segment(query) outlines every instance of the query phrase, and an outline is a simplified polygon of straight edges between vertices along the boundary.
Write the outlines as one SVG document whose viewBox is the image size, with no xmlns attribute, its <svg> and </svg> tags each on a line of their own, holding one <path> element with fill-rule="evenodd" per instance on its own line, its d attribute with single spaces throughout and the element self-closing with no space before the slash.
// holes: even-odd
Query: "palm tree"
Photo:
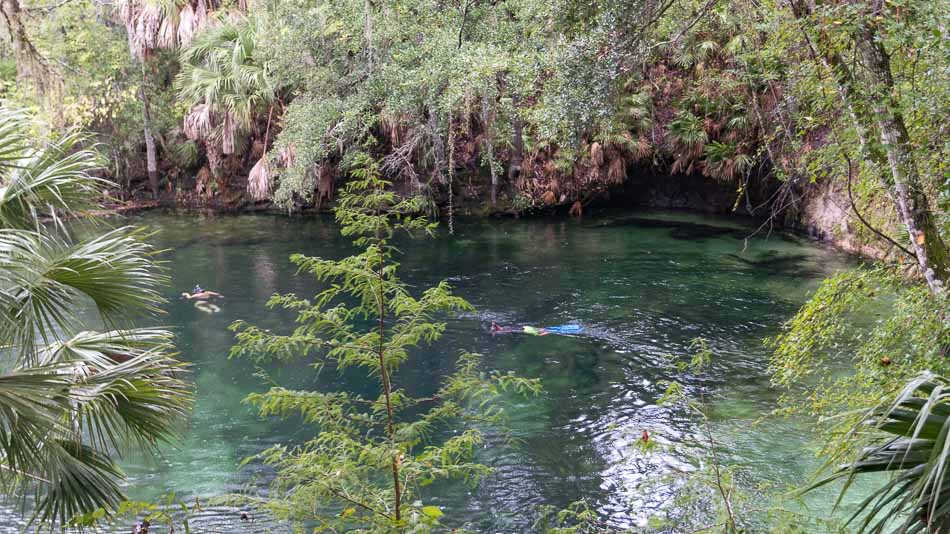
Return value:
<svg viewBox="0 0 950 534">
<path fill-rule="evenodd" d="M 140 60 L 153 50 L 158 48 L 173 49 L 188 45 L 192 39 L 208 22 L 213 11 L 220 3 L 215 0 L 125 0 L 120 5 L 120 17 L 126 25 L 131 54 Z"/>
<path fill-rule="evenodd" d="M 78 515 L 104 509 L 107 514 L 122 501 L 121 474 L 113 458 L 130 446 L 147 452 L 174 436 L 174 422 L 185 414 L 191 400 L 190 386 L 182 379 L 182 364 L 173 358 L 172 334 L 163 329 L 128 328 L 128 318 L 153 315 L 162 301 L 158 288 L 168 281 L 141 232 L 131 227 L 118 228 L 88 239 L 75 239 L 62 223 L 63 217 L 76 215 L 93 206 L 111 184 L 90 174 L 97 166 L 96 152 L 81 148 L 83 137 L 73 132 L 53 142 L 39 142 L 27 134 L 33 124 L 22 113 L 0 108 L 0 350 L 6 363 L 0 377 L 0 488 L 6 495 L 32 496 L 32 521 L 63 526 Z M 77 310 L 90 301 L 109 330 L 97 333 L 84 327 Z"/>
<path fill-rule="evenodd" d="M 854 434 L 870 432 L 870 441 L 852 462 L 806 489 L 811 490 L 840 479 L 846 481 L 838 499 L 839 503 L 858 476 L 873 473 L 888 473 L 893 475 L 859 504 L 849 523 L 860 519 L 859 531 L 879 533 L 893 525 L 893 533 L 930 533 L 947 532 L 950 527 L 950 482 L 947 478 L 948 460 L 950 456 L 950 379 L 926 372 L 908 382 L 894 400 L 867 411 L 855 427 Z"/>
<path fill-rule="evenodd" d="M 271 116 L 277 90 L 269 74 L 268 65 L 255 57 L 258 34 L 258 20 L 236 11 L 232 11 L 218 16 L 216 26 L 198 35 L 188 46 L 183 48 L 180 56 L 182 68 L 176 80 L 180 99 L 192 108 L 185 120 L 184 131 L 191 140 L 204 139 L 211 169 L 215 173 L 222 154 L 233 154 L 239 140 L 251 130 L 256 121 L 265 115 Z M 249 190 L 255 198 L 266 197 L 270 187 L 266 153 L 255 166 L 249 181 Z M 268 138 L 265 132 L 265 152 Z"/>
<path fill-rule="evenodd" d="M 219 3 L 214 0 L 124 0 L 119 7 L 119 15 L 126 26 L 130 53 L 141 63 L 143 87 L 139 90 L 143 106 L 143 132 L 146 149 L 147 170 L 150 187 L 153 197 L 158 198 L 158 181 L 157 158 L 151 119 L 150 104 L 145 86 L 147 82 L 146 58 L 157 48 L 172 49 L 187 45 L 196 33 L 205 27 L 209 20 L 211 11 Z"/>
</svg>

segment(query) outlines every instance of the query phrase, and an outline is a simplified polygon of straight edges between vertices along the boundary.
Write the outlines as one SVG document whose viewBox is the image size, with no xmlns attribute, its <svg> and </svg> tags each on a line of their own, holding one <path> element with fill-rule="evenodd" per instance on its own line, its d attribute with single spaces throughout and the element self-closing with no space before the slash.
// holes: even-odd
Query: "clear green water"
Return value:
<svg viewBox="0 0 950 534">
<path fill-rule="evenodd" d="M 846 257 L 801 241 L 775 236 L 744 241 L 751 228 L 687 214 L 645 214 L 650 220 L 595 218 L 581 222 L 544 220 L 458 221 L 456 235 L 403 243 L 402 276 L 420 289 L 445 277 L 478 311 L 451 321 L 443 341 L 434 349 L 420 349 L 396 379 L 416 393 L 432 391 L 461 348 L 484 353 L 486 367 L 542 379 L 546 391 L 541 397 L 519 402 L 511 413 L 514 430 L 523 441 L 520 447 L 507 446 L 493 433 L 478 457 L 496 471 L 476 489 L 451 486 L 436 487 L 431 498 L 457 524 L 485 532 L 528 532 L 540 504 L 564 505 L 585 497 L 616 525 L 636 525 L 670 500 L 672 486 L 642 487 L 686 461 L 679 443 L 698 433 L 698 421 L 683 409 L 657 406 L 664 380 L 680 380 L 695 394 L 703 386 L 710 403 L 714 437 L 727 449 L 726 460 L 745 464 L 758 482 L 797 484 L 814 469 L 807 429 L 788 419 L 751 424 L 774 407 L 778 393 L 769 387 L 766 371 L 768 354 L 761 342 L 798 308 L 822 277 L 847 266 Z M 264 389 L 252 363 L 227 359 L 233 339 L 227 325 L 239 318 L 277 330 L 291 327 L 292 315 L 263 308 L 273 292 L 315 293 L 315 281 L 295 274 L 287 258 L 296 252 L 338 259 L 353 251 L 328 219 L 244 215 L 204 217 L 150 213 L 130 220 L 160 231 L 155 241 L 166 248 L 172 279 L 165 323 L 176 330 L 183 359 L 192 362 L 198 400 L 181 443 L 156 462 L 125 459 L 130 497 L 149 500 L 171 492 L 188 501 L 243 490 L 265 493 L 270 472 L 256 463 L 237 469 L 242 459 L 276 443 L 298 443 L 311 433 L 295 421 L 260 420 L 242 400 L 248 393 Z M 299 387 L 349 387 L 370 391 L 373 385 L 328 370 L 318 377 L 301 367 L 267 369 L 280 381 Z M 577 337 L 490 336 L 487 325 L 493 320 L 501 324 L 583 324 L 587 333 Z M 686 357 L 691 338 L 706 337 L 717 357 L 705 378 L 675 372 L 665 355 Z M 197 284 L 225 294 L 220 314 L 205 314 L 177 296 Z M 234 509 L 214 508 L 192 523 L 205 532 L 243 531 Z M 628 447 L 645 430 L 674 447 L 644 458 Z M 263 518 L 252 531 L 274 527 Z"/>
</svg>

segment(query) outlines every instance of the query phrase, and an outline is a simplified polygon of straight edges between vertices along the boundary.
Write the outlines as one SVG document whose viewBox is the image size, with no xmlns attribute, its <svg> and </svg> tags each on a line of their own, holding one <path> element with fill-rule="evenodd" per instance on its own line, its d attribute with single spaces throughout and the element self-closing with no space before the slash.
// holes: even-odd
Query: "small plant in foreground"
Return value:
<svg viewBox="0 0 950 534">
<path fill-rule="evenodd" d="M 240 321 L 233 325 L 238 341 L 231 355 L 283 360 L 315 357 L 314 369 L 329 365 L 341 370 L 357 367 L 378 384 L 378 396 L 368 398 L 344 389 L 332 391 L 299 391 L 276 386 L 246 399 L 259 409 L 261 416 L 299 417 L 319 430 L 318 436 L 299 446 L 276 445 L 259 456 L 278 471 L 267 507 L 279 518 L 318 527 L 318 531 L 425 532 L 439 525 L 443 513 L 437 506 L 425 505 L 420 489 L 438 480 L 460 479 L 474 484 L 490 470 L 473 459 L 475 449 L 484 439 L 476 425 L 502 424 L 505 417 L 500 402 L 506 393 L 538 394 L 540 383 L 508 374 L 483 372 L 479 355 L 464 353 L 458 359 L 455 372 L 444 378 L 440 388 L 431 396 L 415 397 L 398 384 L 398 368 L 410 359 L 412 348 L 439 340 L 446 324 L 435 320 L 439 315 L 472 308 L 444 282 L 415 295 L 397 276 L 396 250 L 390 242 L 397 230 L 430 234 L 435 226 L 415 215 L 421 206 L 415 199 L 398 199 L 379 175 L 376 163 L 362 154 L 352 159 L 351 175 L 354 180 L 346 185 L 335 213 L 344 236 L 352 237 L 362 252 L 339 261 L 295 255 L 291 259 L 301 271 L 312 274 L 325 288 L 311 300 L 290 294 L 273 296 L 268 307 L 281 307 L 298 312 L 296 329 L 287 334 L 275 334 Z"/>
<path fill-rule="evenodd" d="M 850 430 L 865 445 L 850 462 L 805 490 L 809 491 L 841 479 L 845 479 L 836 507 L 853 487 L 858 476 L 874 473 L 887 473 L 892 475 L 861 501 L 846 523 L 856 528 L 855 532 L 934 533 L 947 532 L 950 527 L 950 507 L 948 503 L 950 484 L 946 479 L 948 460 L 950 453 L 950 379 L 925 371 L 908 382 L 893 400 L 883 402 L 864 412 Z"/>
</svg>

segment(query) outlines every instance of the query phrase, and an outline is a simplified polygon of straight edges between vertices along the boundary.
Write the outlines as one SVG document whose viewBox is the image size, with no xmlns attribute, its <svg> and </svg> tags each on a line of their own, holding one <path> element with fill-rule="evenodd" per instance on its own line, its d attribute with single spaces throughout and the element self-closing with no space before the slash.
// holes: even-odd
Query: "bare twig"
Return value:
<svg viewBox="0 0 950 534">
<path fill-rule="evenodd" d="M 693 19 L 675 35 L 672 39 L 652 45 L 650 48 L 654 48 L 662 46 L 674 44 L 699 22 L 718 2 L 718 0 L 708 0 L 696 13 Z"/>
<path fill-rule="evenodd" d="M 847 188 L 850 205 L 852 210 L 862 224 L 874 233 L 879 237 L 887 241 L 899 249 L 903 252 L 916 260 L 915 254 L 897 242 L 874 227 L 865 219 L 858 209 L 854 201 L 852 190 L 852 162 L 848 154 L 842 153 L 847 163 Z"/>
</svg>

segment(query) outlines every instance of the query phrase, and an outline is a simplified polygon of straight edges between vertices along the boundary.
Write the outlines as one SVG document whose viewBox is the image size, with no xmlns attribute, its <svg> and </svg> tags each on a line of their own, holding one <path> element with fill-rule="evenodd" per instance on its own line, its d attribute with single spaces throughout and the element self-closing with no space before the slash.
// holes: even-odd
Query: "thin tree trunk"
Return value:
<svg viewBox="0 0 950 534">
<path fill-rule="evenodd" d="M 856 34 L 857 45 L 868 71 L 868 81 L 873 91 L 872 106 L 893 184 L 893 191 L 899 214 L 907 230 L 922 273 L 932 291 L 936 293 L 943 291 L 950 276 L 950 251 L 941 236 L 929 209 L 929 203 L 923 188 L 922 181 L 910 147 L 910 139 L 902 116 L 891 97 L 895 92 L 889 57 L 882 43 L 876 39 L 874 28 L 869 26 Z"/>
<path fill-rule="evenodd" d="M 380 251 L 379 267 L 376 273 L 379 285 L 377 298 L 378 302 L 378 344 L 377 353 L 380 369 L 382 385 L 384 395 L 387 420 L 386 430 L 390 443 L 394 450 L 394 455 L 391 461 L 391 466 L 394 491 L 394 517 L 397 522 L 401 520 L 401 508 L 402 490 L 399 475 L 399 469 L 400 461 L 399 454 L 395 452 L 395 441 L 394 418 L 391 396 L 392 387 L 385 359 L 385 343 L 386 293 L 383 269 L 384 259 Z"/>
<path fill-rule="evenodd" d="M 523 162 L 524 143 L 523 134 L 523 124 L 517 109 L 517 100 L 514 100 L 515 105 L 514 114 L 512 121 L 512 128 L 513 132 L 512 141 L 512 149 L 511 158 L 509 163 L 508 178 L 510 182 L 517 178 L 521 173 Z"/>
<path fill-rule="evenodd" d="M 152 134 L 151 127 L 150 107 L 149 102 L 145 88 L 146 78 L 146 72 L 143 60 L 142 69 L 142 80 L 143 84 L 140 90 L 140 94 L 143 105 L 143 126 L 146 149 L 147 170 L 149 185 L 153 199 L 158 200 L 158 181 L 157 162 L 155 142 Z"/>
<path fill-rule="evenodd" d="M 932 292 L 939 293 L 945 290 L 950 276 L 950 250 L 941 236 L 929 209 L 929 203 L 910 146 L 906 125 L 891 96 L 894 91 L 893 78 L 888 54 L 877 38 L 875 28 L 865 21 L 868 25 L 856 32 L 853 37 L 866 68 L 863 80 L 858 80 L 841 56 L 826 43 L 819 42 L 822 60 L 833 74 L 842 101 L 858 132 L 863 156 L 877 173 L 884 189 L 897 208 L 898 215 L 907 230 L 911 246 L 925 280 Z M 789 0 L 795 16 L 807 24 L 806 17 L 812 14 L 811 8 L 802 0 Z M 873 127 L 877 127 L 884 150 L 871 147 L 866 134 Z M 867 110 L 865 104 L 869 99 L 871 109 Z M 889 169 L 890 179 L 886 176 L 884 169 Z"/>
<path fill-rule="evenodd" d="M 372 67 L 374 63 L 375 53 L 373 42 L 373 32 L 374 28 L 373 11 L 373 0 L 364 0 L 364 12 L 363 37 L 366 55 L 369 65 Z"/>
</svg>

